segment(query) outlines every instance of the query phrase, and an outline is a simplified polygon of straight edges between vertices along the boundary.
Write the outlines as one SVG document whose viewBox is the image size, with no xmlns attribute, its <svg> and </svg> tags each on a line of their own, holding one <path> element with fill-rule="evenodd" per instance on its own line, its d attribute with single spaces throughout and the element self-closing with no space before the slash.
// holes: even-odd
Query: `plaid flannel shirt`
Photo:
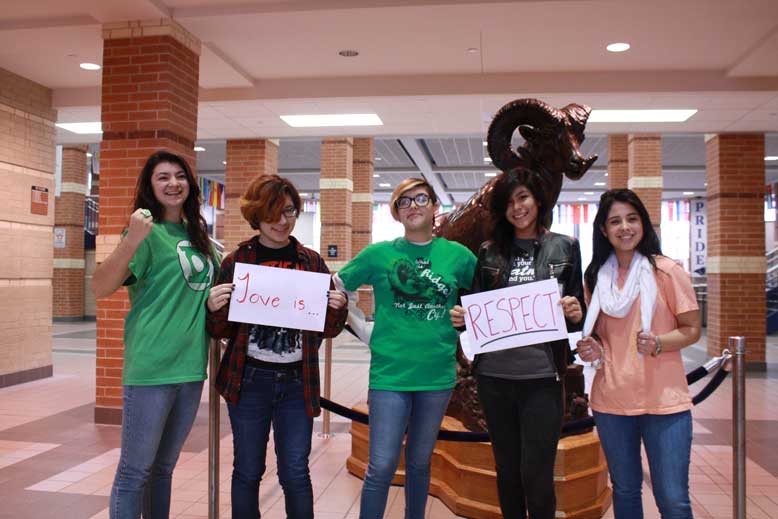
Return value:
<svg viewBox="0 0 778 519">
<path fill-rule="evenodd" d="M 246 361 L 250 324 L 228 321 L 229 303 L 215 312 L 207 311 L 206 327 L 209 334 L 216 339 L 228 339 L 229 343 L 223 356 L 216 379 L 216 388 L 228 403 L 236 404 L 239 398 Z M 344 327 L 347 315 L 347 305 L 338 310 L 327 307 L 324 332 L 302 331 L 302 370 L 306 411 L 309 416 L 318 416 L 320 412 L 320 387 L 318 349 L 322 339 L 337 336 Z M 226 257 L 222 262 L 219 276 L 215 284 L 232 283 L 235 262 L 257 264 L 258 236 L 253 237 L 239 244 L 238 249 Z M 330 273 L 320 254 L 301 245 L 295 238 L 290 236 L 296 248 L 298 265 L 304 270 L 313 272 Z"/>
</svg>

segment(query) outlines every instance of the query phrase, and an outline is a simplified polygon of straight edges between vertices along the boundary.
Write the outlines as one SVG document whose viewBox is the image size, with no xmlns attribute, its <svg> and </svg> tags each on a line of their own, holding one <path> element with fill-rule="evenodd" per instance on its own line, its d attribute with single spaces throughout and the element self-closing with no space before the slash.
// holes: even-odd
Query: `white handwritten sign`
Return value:
<svg viewBox="0 0 778 519">
<path fill-rule="evenodd" d="M 260 266 L 242 263 L 235 263 L 233 281 L 235 285 L 231 298 L 228 321 L 260 324 L 279 327 L 323 332 L 331 277 L 327 274 L 280 268 Z"/>
<path fill-rule="evenodd" d="M 462 304 L 465 310 L 466 333 L 460 337 L 462 347 L 469 359 L 478 354 L 569 338 L 562 309 L 559 304 L 560 296 L 557 280 L 549 279 L 470 295 L 462 297 Z"/>
</svg>

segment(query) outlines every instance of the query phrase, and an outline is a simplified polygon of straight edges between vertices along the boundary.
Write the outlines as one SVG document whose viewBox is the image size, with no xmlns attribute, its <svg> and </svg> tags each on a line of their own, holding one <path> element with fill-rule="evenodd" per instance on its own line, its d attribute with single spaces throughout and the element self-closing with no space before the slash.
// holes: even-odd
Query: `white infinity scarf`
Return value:
<svg viewBox="0 0 778 519">
<path fill-rule="evenodd" d="M 627 277 L 622 289 L 618 289 L 618 262 L 613 252 L 598 272 L 597 281 L 588 310 L 583 329 L 584 336 L 590 336 L 600 311 L 610 316 L 620 318 L 626 316 L 636 298 L 640 295 L 640 303 L 642 331 L 649 331 L 651 326 L 657 294 L 656 282 L 652 265 L 646 257 L 636 251 L 631 261 Z"/>
</svg>

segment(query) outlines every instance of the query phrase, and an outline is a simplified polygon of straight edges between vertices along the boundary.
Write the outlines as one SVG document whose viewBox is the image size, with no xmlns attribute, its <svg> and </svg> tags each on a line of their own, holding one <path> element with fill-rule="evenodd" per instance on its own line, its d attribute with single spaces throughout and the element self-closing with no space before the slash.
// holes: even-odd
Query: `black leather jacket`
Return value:
<svg viewBox="0 0 778 519">
<path fill-rule="evenodd" d="M 546 231 L 534 241 L 535 277 L 538 281 L 553 278 L 558 278 L 563 285 L 563 296 L 575 296 L 581 305 L 585 317 L 586 310 L 583 291 L 580 247 L 578 241 L 574 238 Z M 472 290 L 475 293 L 507 287 L 512 258 L 500 254 L 493 240 L 482 243 L 479 250 Z M 553 353 L 557 371 L 560 376 L 564 375 L 572 357 L 567 340 L 549 342 Z M 584 318 L 578 323 L 574 324 L 567 320 L 567 327 L 570 332 L 583 330 Z"/>
</svg>

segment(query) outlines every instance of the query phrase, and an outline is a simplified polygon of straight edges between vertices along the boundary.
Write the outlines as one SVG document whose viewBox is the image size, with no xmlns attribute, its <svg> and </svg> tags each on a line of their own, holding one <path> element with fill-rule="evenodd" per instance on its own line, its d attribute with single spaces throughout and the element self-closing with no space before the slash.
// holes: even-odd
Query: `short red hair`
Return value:
<svg viewBox="0 0 778 519">
<path fill-rule="evenodd" d="M 271 223 L 279 221 L 285 205 L 284 195 L 288 195 L 297 211 L 301 211 L 301 201 L 298 191 L 290 181 L 277 175 L 261 175 L 252 180 L 240 201 L 241 214 L 254 230 L 258 230 L 261 222 Z"/>
</svg>

